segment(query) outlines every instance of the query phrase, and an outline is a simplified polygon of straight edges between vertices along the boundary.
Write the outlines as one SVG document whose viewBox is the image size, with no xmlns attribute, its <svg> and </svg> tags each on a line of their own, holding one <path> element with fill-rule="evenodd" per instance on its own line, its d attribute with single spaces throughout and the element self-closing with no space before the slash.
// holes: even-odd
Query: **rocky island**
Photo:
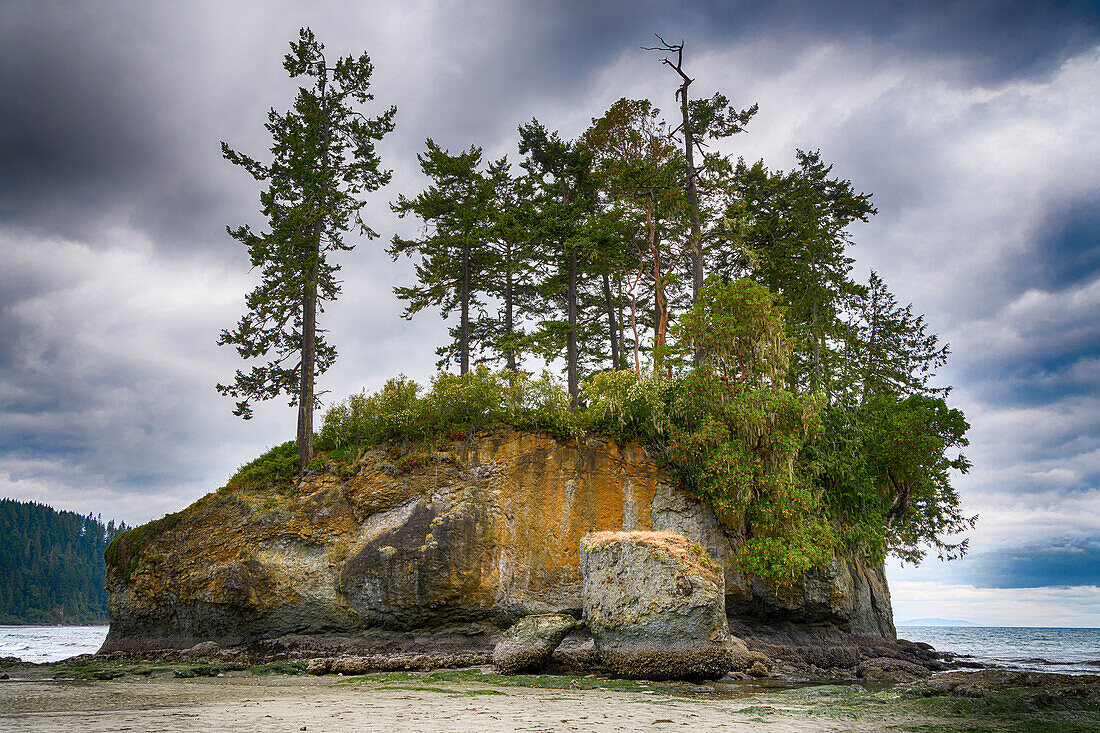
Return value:
<svg viewBox="0 0 1100 733">
<path fill-rule="evenodd" d="M 896 639 L 884 569 L 841 556 L 783 589 L 747 577 L 731 560 L 749 528 L 731 529 L 640 446 L 596 437 L 567 441 L 534 432 L 509 431 L 454 441 L 441 450 L 396 456 L 382 449 L 368 450 L 348 465 L 324 462 L 297 484 L 257 488 L 223 488 L 182 511 L 122 535 L 108 553 L 111 627 L 101 654 L 139 657 L 187 654 L 219 658 L 308 658 L 317 671 L 419 669 L 489 663 L 504 632 L 528 616 L 554 614 L 575 620 L 546 653 L 542 667 L 566 671 L 627 670 L 598 632 L 607 626 L 607 611 L 594 615 L 591 588 L 599 571 L 584 549 L 609 540 L 628 553 L 644 550 L 651 532 L 662 533 L 695 553 L 695 566 L 675 571 L 667 582 L 694 599 L 709 617 L 706 636 L 679 607 L 647 619 L 648 654 L 666 651 L 677 634 L 686 644 L 685 659 L 694 659 L 691 644 L 711 645 L 715 635 L 723 640 L 721 662 L 701 670 L 689 662 L 681 676 L 649 661 L 625 676 L 651 678 L 797 672 L 909 680 L 944 666 L 928 649 Z M 669 564 L 675 551 L 641 552 L 633 574 L 621 564 L 614 575 L 624 584 L 616 606 L 652 605 L 650 555 Z"/>
<path fill-rule="evenodd" d="M 484 162 L 480 146 L 452 154 L 429 139 L 417 162 L 431 184 L 417 196 L 399 195 L 391 210 L 424 223 L 414 238 L 393 235 L 386 252 L 418 259 L 415 284 L 394 286 L 408 318 L 430 307 L 459 316 L 428 389 L 402 376 L 330 407 L 316 432 L 317 381 L 337 356 L 316 318 L 342 288 L 330 254 L 354 247 L 345 237 L 363 206 L 361 195 L 389 181 L 374 145 L 394 128 L 395 107 L 372 118 L 352 109 L 371 99 L 369 56 L 345 57 L 330 77 L 321 42 L 304 27 L 283 66 L 305 82 L 285 123 L 268 125 L 275 160 L 269 167 L 222 142 L 222 156 L 268 187 L 260 196 L 269 231 L 229 227 L 262 275 L 238 323 L 218 337 L 249 364 L 216 390 L 235 399 L 234 414 L 249 419 L 253 403 L 285 395 L 298 410 L 296 439 L 247 465 L 222 488 L 184 510 L 116 537 L 107 550 L 110 628 L 102 654 L 252 660 L 307 659 L 315 672 L 413 670 L 495 663 L 502 670 L 593 672 L 645 679 L 706 679 L 795 673 L 900 680 L 926 677 L 944 664 L 930 648 L 897 640 L 882 562 L 889 553 L 917 562 L 931 548 L 943 558 L 962 554 L 973 518 L 962 514 L 950 473 L 965 470 L 966 420 L 931 379 L 948 354 L 911 306 L 902 306 L 873 272 L 865 285 L 853 280 L 847 227 L 876 213 L 869 194 L 859 192 L 816 153 L 797 151 L 798 168 L 787 173 L 709 153 L 697 168 L 692 151 L 742 131 L 758 108 L 737 109 L 721 93 L 689 103 L 682 44 L 656 47 L 679 72 L 684 160 L 650 101 L 621 99 L 573 141 L 533 120 L 518 127 L 522 175 L 514 176 L 507 160 Z M 561 376 L 528 371 L 536 361 L 563 367 Z"/>
</svg>

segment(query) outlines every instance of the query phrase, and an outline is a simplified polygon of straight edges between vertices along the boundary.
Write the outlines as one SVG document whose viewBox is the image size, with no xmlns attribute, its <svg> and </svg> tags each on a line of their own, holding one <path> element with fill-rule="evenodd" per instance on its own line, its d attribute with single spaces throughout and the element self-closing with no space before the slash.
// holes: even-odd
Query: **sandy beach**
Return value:
<svg viewBox="0 0 1100 733">
<path fill-rule="evenodd" d="M 209 730 L 232 731 L 541 731 L 558 730 L 605 731 L 712 728 L 750 730 L 765 723 L 771 731 L 873 730 L 876 726 L 854 721 L 812 720 L 805 713 L 805 707 L 768 695 L 726 699 L 674 696 L 663 692 L 513 688 L 455 683 L 412 685 L 347 683 L 335 678 L 292 677 L 264 678 L 233 677 L 184 680 L 130 679 L 103 681 L 4 681 L 0 687 L 0 729 L 11 731 L 194 731 Z"/>
<path fill-rule="evenodd" d="M 520 681 L 475 670 L 421 674 L 381 674 L 358 677 L 264 676 L 243 672 L 214 677 L 176 678 L 170 670 L 106 680 L 57 679 L 13 669 L 11 679 L 0 680 L 0 731 L 132 731 L 139 733 L 182 731 L 333 731 L 603 731 L 670 730 L 866 731 L 877 730 L 1024 730 L 1042 720 L 1061 730 L 1089 730 L 1100 721 L 1096 713 L 1037 711 L 1030 713 L 990 711 L 976 718 L 974 709 L 905 695 L 896 687 L 872 691 L 858 685 L 821 685 L 782 689 L 748 682 L 722 686 L 675 686 L 582 678 L 530 678 Z"/>
</svg>

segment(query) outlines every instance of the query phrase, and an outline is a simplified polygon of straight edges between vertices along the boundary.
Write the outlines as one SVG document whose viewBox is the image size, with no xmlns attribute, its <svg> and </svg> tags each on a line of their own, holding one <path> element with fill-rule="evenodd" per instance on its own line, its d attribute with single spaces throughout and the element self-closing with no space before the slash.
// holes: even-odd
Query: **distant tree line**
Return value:
<svg viewBox="0 0 1100 733">
<path fill-rule="evenodd" d="M 128 528 L 125 523 L 103 522 L 100 517 L 56 510 L 43 504 L 0 498 L 0 535 L 5 539 L 0 545 L 0 624 L 73 624 L 106 623 L 108 619 L 104 551 L 111 539 Z"/>
</svg>

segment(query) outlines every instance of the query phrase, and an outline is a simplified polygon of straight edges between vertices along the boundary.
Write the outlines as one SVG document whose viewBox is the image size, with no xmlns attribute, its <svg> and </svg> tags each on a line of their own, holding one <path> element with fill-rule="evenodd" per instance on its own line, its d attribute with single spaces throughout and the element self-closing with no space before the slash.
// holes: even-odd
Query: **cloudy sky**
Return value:
<svg viewBox="0 0 1100 733">
<path fill-rule="evenodd" d="M 873 268 L 951 344 L 953 358 L 942 376 L 970 420 L 972 473 L 957 481 L 967 511 L 982 515 L 964 561 L 889 568 L 898 620 L 934 616 L 999 625 L 1100 626 L 1100 73 L 1100 8 L 1087 2 L 513 2 L 63 2 L 0 0 L 0 495 L 134 523 L 175 511 L 223 483 L 239 464 L 293 435 L 294 413 L 283 404 L 264 404 L 252 422 L 241 422 L 212 387 L 239 367 L 232 350 L 214 345 L 220 329 L 234 325 L 253 280 L 244 250 L 225 235 L 225 225 L 259 224 L 255 182 L 220 158 L 219 140 L 258 157 L 266 151 L 265 112 L 290 105 L 295 88 L 280 66 L 288 41 L 309 24 L 333 54 L 368 52 L 375 64 L 374 89 L 380 105 L 398 105 L 397 129 L 380 147 L 394 181 L 371 199 L 367 218 L 384 239 L 411 227 L 390 214 L 387 202 L 422 188 L 414 157 L 428 135 L 451 150 L 481 144 L 489 156 L 516 155 L 516 127 L 534 116 L 571 138 L 619 97 L 646 97 L 671 110 L 676 79 L 645 46 L 655 32 L 685 42 L 695 95 L 721 91 L 740 107 L 759 102 L 760 113 L 727 151 L 783 169 L 793 164 L 795 148 L 816 149 L 861 191 L 873 192 L 879 215 L 853 231 L 859 273 Z M 379 240 L 343 256 L 345 293 L 323 316 L 341 357 L 320 385 L 338 398 L 401 373 L 427 380 L 445 325 L 429 314 L 407 323 L 390 287 L 411 281 L 409 262 L 392 263 Z"/>
</svg>

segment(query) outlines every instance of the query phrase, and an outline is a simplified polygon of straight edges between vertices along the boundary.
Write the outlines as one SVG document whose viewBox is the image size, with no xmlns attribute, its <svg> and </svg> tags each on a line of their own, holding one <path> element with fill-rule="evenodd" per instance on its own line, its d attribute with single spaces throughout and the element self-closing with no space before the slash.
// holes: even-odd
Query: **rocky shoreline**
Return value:
<svg viewBox="0 0 1100 733">
<path fill-rule="evenodd" d="M 422 671 L 494 664 L 494 652 L 501 634 L 488 628 L 439 630 L 435 635 L 379 631 L 369 636 L 285 637 L 223 648 L 213 642 L 203 642 L 191 648 L 106 652 L 88 656 L 92 660 L 145 663 L 268 664 L 279 662 L 302 662 L 315 674 L 359 674 L 389 671 Z M 813 678 L 822 680 L 904 682 L 928 678 L 938 672 L 974 668 L 975 662 L 956 661 L 951 653 L 935 651 L 928 644 L 854 636 L 840 631 L 796 629 L 759 636 L 740 633 L 750 655 L 749 663 L 714 678 L 797 680 Z M 569 633 L 542 664 L 517 667 L 526 672 L 557 674 L 621 676 L 601 662 L 591 634 L 583 627 Z M 474 647 L 468 642 L 477 637 L 483 641 Z M 504 673 L 516 670 L 496 665 Z"/>
<path fill-rule="evenodd" d="M 228 488 L 123 537 L 110 557 L 111 629 L 100 653 L 84 660 L 93 675 L 130 675 L 134 666 L 202 677 L 265 668 L 321 679 L 344 677 L 419 679 L 458 669 L 479 684 L 513 685 L 548 675 L 573 687 L 590 678 L 612 686 L 635 680 L 679 680 L 715 694 L 725 687 L 885 686 L 915 698 L 981 696 L 981 689 L 1057 689 L 1092 706 L 1097 678 L 1007 677 L 1008 671 L 982 670 L 953 682 L 971 663 L 923 644 L 896 638 L 884 569 L 844 555 L 781 588 L 764 586 L 741 572 L 733 557 L 753 528 L 715 516 L 638 446 L 620 446 L 603 439 L 563 442 L 539 434 L 511 433 L 460 443 L 398 466 L 382 451 L 365 454 L 348 474 L 318 473 L 286 491 L 252 487 Z"/>
</svg>

